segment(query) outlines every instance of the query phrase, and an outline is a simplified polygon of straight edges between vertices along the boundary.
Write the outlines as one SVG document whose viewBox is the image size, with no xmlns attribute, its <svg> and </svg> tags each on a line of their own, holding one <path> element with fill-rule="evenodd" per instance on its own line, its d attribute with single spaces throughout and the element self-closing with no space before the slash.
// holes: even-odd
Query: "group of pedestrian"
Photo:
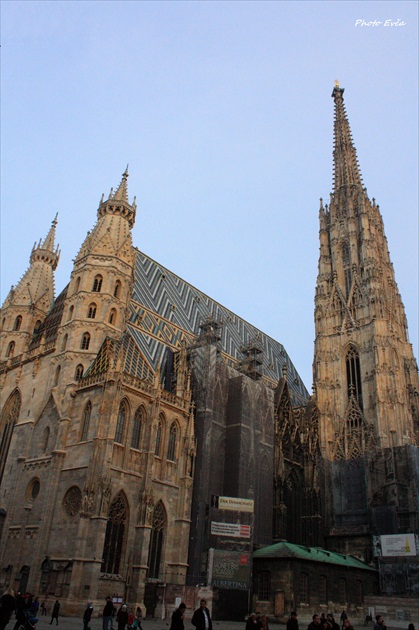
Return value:
<svg viewBox="0 0 419 630">
<path fill-rule="evenodd" d="M 266 615 L 259 613 L 251 613 L 246 621 L 246 625 L 245 630 L 269 630 L 268 622 Z"/>
<path fill-rule="evenodd" d="M 341 626 L 336 621 L 332 613 L 327 614 L 323 613 L 320 615 L 316 613 L 312 616 L 312 620 L 308 625 L 307 630 L 341 630 Z M 291 612 L 286 626 L 286 630 L 299 630 L 298 616 L 295 610 Z M 354 630 L 347 616 L 345 611 L 342 611 L 340 618 L 342 626 L 342 630 Z"/>
<path fill-rule="evenodd" d="M 207 606 L 207 602 L 203 597 L 200 601 L 200 606 L 194 612 L 191 621 L 192 625 L 198 630 L 212 630 L 212 622 L 210 612 Z M 186 605 L 182 602 L 173 612 L 172 614 L 170 630 L 184 630 L 184 622 L 186 610 Z"/>
<path fill-rule="evenodd" d="M 10 586 L 0 598 L 0 630 L 4 630 L 14 614 L 16 621 L 13 630 L 19 630 L 22 626 L 27 629 L 35 626 L 38 620 L 37 617 L 39 612 L 43 615 L 47 615 L 47 597 L 44 598 L 40 604 L 39 598 L 28 592 L 23 594 L 19 592 L 15 594 L 14 589 Z M 50 626 L 55 619 L 57 626 L 59 617 L 60 603 L 57 599 L 53 607 Z"/>
<path fill-rule="evenodd" d="M 128 607 L 127 603 L 122 603 L 119 609 L 116 608 L 110 596 L 108 596 L 102 614 L 103 626 L 103 630 L 114 630 L 114 619 L 116 622 L 118 630 L 126 630 L 127 628 L 131 630 L 142 630 L 141 622 L 143 618 L 141 608 L 138 606 L 136 610 L 135 615 Z M 93 607 L 91 602 L 89 602 L 83 616 L 83 630 L 90 630 L 89 623 L 91 619 L 93 611 Z"/>
</svg>

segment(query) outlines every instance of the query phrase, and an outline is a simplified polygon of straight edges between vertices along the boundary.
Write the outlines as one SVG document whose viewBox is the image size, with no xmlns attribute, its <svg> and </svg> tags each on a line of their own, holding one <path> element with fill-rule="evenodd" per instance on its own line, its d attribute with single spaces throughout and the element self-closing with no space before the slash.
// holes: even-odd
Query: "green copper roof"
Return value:
<svg viewBox="0 0 419 630">
<path fill-rule="evenodd" d="M 313 561 L 373 571 L 377 570 L 370 566 L 350 555 L 345 555 L 315 547 L 307 547 L 289 543 L 284 541 L 259 549 L 253 553 L 253 558 L 296 558 L 296 559 Z"/>
</svg>

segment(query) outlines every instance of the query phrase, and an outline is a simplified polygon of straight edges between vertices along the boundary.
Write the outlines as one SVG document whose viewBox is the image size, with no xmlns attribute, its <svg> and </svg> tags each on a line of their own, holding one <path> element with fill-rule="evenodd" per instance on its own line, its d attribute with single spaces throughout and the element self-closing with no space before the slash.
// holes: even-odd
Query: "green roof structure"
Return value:
<svg viewBox="0 0 419 630">
<path fill-rule="evenodd" d="M 352 556 L 329 551 L 316 547 L 307 547 L 282 541 L 275 544 L 257 550 L 253 554 L 253 559 L 266 558 L 292 558 L 318 562 L 372 571 L 377 571 L 372 567 Z"/>
</svg>

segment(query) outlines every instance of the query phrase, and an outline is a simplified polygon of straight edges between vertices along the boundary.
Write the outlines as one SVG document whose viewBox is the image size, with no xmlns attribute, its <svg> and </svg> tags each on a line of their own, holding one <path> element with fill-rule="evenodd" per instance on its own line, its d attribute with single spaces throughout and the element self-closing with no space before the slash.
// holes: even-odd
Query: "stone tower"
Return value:
<svg viewBox="0 0 419 630">
<path fill-rule="evenodd" d="M 334 135 L 334 183 L 329 205 L 320 204 L 320 250 L 315 301 L 315 349 L 313 369 L 315 395 L 319 416 L 320 447 L 325 460 L 331 463 L 331 495 L 333 519 L 330 524 L 336 535 L 339 527 L 373 533 L 395 533 L 412 530 L 417 513 L 408 472 L 417 454 L 419 431 L 417 366 L 408 337 L 406 316 L 395 278 L 379 208 L 374 199 L 370 200 L 363 184 L 343 100 L 344 89 L 336 85 L 332 94 L 335 106 Z M 387 509 L 393 506 L 393 517 L 386 516 L 386 526 L 380 527 L 368 509 L 381 507 Z M 394 471 L 395 449 L 398 449 L 399 473 Z M 406 514 L 403 521 L 400 514 L 404 510 Z"/>
<path fill-rule="evenodd" d="M 408 337 L 406 316 L 395 278 L 379 208 L 374 199 L 370 200 L 363 184 L 343 100 L 343 89 L 336 86 L 332 94 L 335 104 L 334 139 L 334 184 L 329 205 L 320 205 L 320 252 L 315 301 L 315 351 L 313 371 L 320 417 L 322 451 L 328 457 L 351 457 L 368 449 L 372 440 L 380 447 L 400 446 L 417 442 L 419 434 L 418 415 L 414 411 L 414 392 L 418 389 L 417 366 Z"/>
<path fill-rule="evenodd" d="M 54 301 L 54 272 L 57 266 L 60 254 L 59 249 L 55 247 L 55 233 L 57 222 L 56 216 L 46 238 L 34 244 L 30 258 L 30 265 L 16 287 L 11 287 L 2 308 L 0 343 L 2 360 L 7 359 L 11 361 L 25 351 L 33 337 L 34 332 L 38 331 Z"/>
<path fill-rule="evenodd" d="M 97 215 L 97 221 L 92 231 L 88 233 L 75 259 L 70 282 L 68 286 L 59 342 L 63 349 L 74 353 L 74 357 L 80 359 L 73 367 L 81 375 L 96 355 L 105 338 L 117 339 L 125 328 L 127 308 L 131 293 L 135 255 L 132 243 L 131 231 L 134 224 L 136 212 L 136 202 L 129 204 L 127 183 L 128 171 L 124 171 L 120 185 L 115 193 L 112 189 L 107 200 L 102 196 Z"/>
</svg>

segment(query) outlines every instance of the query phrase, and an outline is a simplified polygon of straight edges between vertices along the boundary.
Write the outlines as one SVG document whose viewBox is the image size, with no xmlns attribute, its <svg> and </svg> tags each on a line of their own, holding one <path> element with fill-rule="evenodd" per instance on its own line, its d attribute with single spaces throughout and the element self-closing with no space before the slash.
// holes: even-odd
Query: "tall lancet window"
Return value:
<svg viewBox="0 0 419 630">
<path fill-rule="evenodd" d="M 349 244 L 345 242 L 342 247 L 342 253 L 344 273 L 345 287 L 345 293 L 347 299 L 349 296 L 352 283 L 351 265 L 350 256 Z"/>
<path fill-rule="evenodd" d="M 153 512 L 152 527 L 150 540 L 148 564 L 149 568 L 147 578 L 159 578 L 160 567 L 163 549 L 164 533 L 166 522 L 166 515 L 165 508 L 160 500 L 155 507 Z"/>
<path fill-rule="evenodd" d="M 347 388 L 348 394 L 348 398 L 354 396 L 358 403 L 359 407 L 363 410 L 362 390 L 360 362 L 359 355 L 354 346 L 350 346 L 347 352 L 346 357 Z"/>
<path fill-rule="evenodd" d="M 0 419 L 0 481 L 1 481 L 3 474 L 14 428 L 19 416 L 21 405 L 21 396 L 19 390 L 15 389 L 13 393 L 10 395 L 5 404 Z"/>
<path fill-rule="evenodd" d="M 109 510 L 108 517 L 103 553 L 102 572 L 113 574 L 118 574 L 121 562 L 125 544 L 125 534 L 128 518 L 128 507 L 125 495 L 121 490 L 112 503 Z"/>
</svg>

